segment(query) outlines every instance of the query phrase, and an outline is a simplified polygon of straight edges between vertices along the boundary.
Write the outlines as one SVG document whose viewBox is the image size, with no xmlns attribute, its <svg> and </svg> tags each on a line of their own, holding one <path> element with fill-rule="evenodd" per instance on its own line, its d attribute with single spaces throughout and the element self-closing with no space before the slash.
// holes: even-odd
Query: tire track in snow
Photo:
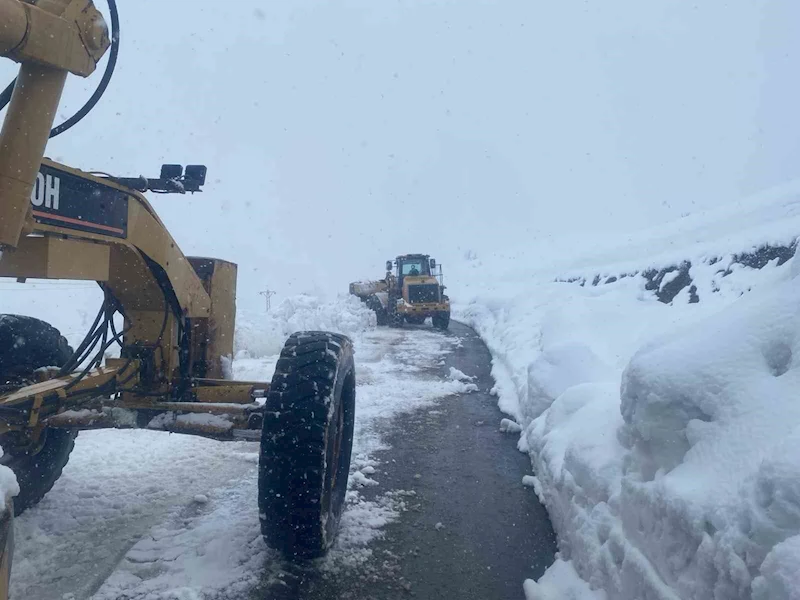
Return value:
<svg viewBox="0 0 800 600">
<path fill-rule="evenodd" d="M 151 527 L 192 502 L 193 497 L 241 476 L 251 467 L 237 455 L 248 446 L 240 442 L 224 444 L 200 438 L 147 431 L 96 431 L 81 433 L 63 475 L 43 501 L 16 520 L 16 546 L 12 576 L 11 599 L 61 600 L 65 597 L 86 598 L 113 571 L 118 561 Z"/>
</svg>

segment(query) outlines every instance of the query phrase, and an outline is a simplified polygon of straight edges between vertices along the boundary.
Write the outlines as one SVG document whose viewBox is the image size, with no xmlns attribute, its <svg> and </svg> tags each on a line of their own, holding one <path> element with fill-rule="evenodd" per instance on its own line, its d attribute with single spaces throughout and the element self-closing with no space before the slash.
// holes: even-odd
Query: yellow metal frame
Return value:
<svg viewBox="0 0 800 600">
<path fill-rule="evenodd" d="M 22 63 L 0 137 L 0 277 L 91 280 L 99 282 L 123 310 L 125 321 L 121 357 L 86 374 L 57 377 L 0 395 L 0 408 L 6 408 L 0 421 L 0 432 L 23 431 L 34 440 L 45 426 L 81 428 L 153 426 L 155 415 L 171 415 L 163 429 L 223 439 L 235 439 L 237 430 L 259 427 L 261 406 L 256 399 L 266 393 L 268 383 L 222 381 L 221 357 L 232 354 L 234 329 L 236 265 L 219 260 L 186 258 L 144 195 L 108 180 L 42 158 L 68 72 L 88 77 L 109 46 L 108 32 L 102 17 L 90 0 L 0 0 L 0 54 Z M 127 198 L 126 231 L 88 231 L 55 224 L 34 210 L 31 199 L 42 166 Z M 146 380 L 138 376 L 144 365 L 136 350 L 145 347 L 155 356 Z M 204 413 L 221 419 L 180 419 L 180 413 Z M 192 342 L 190 347 L 179 337 L 182 330 Z M 92 406 L 92 410 L 75 414 L 74 408 Z"/>
<path fill-rule="evenodd" d="M 403 279 L 402 297 L 404 302 L 398 305 L 397 309 L 398 313 L 405 315 L 407 314 L 431 316 L 436 313 L 445 312 L 449 312 L 450 308 L 449 302 L 417 303 L 413 304 L 409 302 L 409 286 L 414 285 L 434 284 L 438 286 L 441 284 L 435 276 L 422 275 L 414 276 L 406 275 Z M 396 285 L 396 277 L 392 274 L 392 285 Z"/>
</svg>

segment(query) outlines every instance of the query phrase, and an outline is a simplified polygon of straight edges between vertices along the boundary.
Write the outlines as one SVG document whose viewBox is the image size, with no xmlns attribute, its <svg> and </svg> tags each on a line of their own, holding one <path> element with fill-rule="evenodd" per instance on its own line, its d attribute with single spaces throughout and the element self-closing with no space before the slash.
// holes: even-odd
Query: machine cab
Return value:
<svg viewBox="0 0 800 600">
<path fill-rule="evenodd" d="M 387 261 L 387 270 L 391 272 L 391 266 L 395 267 L 395 276 L 400 293 L 405 301 L 412 304 L 440 302 L 442 290 L 439 274 L 434 271 L 436 267 L 436 261 L 427 255 L 419 254 L 399 255 L 394 262 Z"/>
<path fill-rule="evenodd" d="M 431 276 L 431 266 L 436 263 L 424 255 L 406 255 L 408 256 L 398 257 L 396 262 L 397 274 L 398 280 L 408 276 Z"/>
</svg>

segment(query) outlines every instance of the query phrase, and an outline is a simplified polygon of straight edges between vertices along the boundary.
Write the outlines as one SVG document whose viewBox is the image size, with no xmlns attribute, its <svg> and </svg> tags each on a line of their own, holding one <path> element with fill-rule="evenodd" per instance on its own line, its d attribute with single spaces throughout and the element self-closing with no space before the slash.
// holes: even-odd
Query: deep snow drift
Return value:
<svg viewBox="0 0 800 600">
<path fill-rule="evenodd" d="M 800 227 L 797 185 L 787 187 L 726 209 L 685 219 L 656 231 L 641 232 L 623 241 L 589 240 L 576 251 L 555 256 L 542 253 L 526 267 L 499 257 L 469 257 L 450 279 L 459 316 L 475 327 L 491 349 L 500 407 L 522 425 L 520 448 L 530 452 L 535 477 L 527 479 L 546 504 L 559 537 L 561 558 L 539 583 L 526 582 L 525 592 L 530 599 L 565 598 L 676 599 L 800 599 L 800 470 L 800 404 L 796 403 L 800 365 L 793 357 L 800 349 L 800 264 L 797 259 L 779 266 L 777 258 L 758 270 L 737 262 L 737 256 L 765 243 L 791 244 Z M 687 272 L 700 297 L 698 304 L 687 286 L 668 305 L 660 302 L 642 272 L 685 262 L 692 263 Z M 585 285 L 554 281 L 576 277 Z M 576 572 L 589 584 L 574 581 Z"/>
</svg>

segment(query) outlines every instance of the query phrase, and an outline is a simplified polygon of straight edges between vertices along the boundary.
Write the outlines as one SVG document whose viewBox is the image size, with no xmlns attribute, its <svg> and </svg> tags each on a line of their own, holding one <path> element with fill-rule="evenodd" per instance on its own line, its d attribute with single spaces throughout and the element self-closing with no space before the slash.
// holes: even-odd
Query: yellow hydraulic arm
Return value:
<svg viewBox="0 0 800 600">
<path fill-rule="evenodd" d="M 0 251 L 18 246 L 23 232 L 31 229 L 33 223 L 30 206 L 31 193 L 39 171 L 46 145 L 68 72 L 86 77 L 94 71 L 98 62 L 110 45 L 108 29 L 102 16 L 89 0 L 0 0 L 0 55 L 22 63 L 0 136 Z M 8 598 L 8 579 L 13 551 L 12 510 L 8 507 L 0 519 L 0 600 Z"/>
<path fill-rule="evenodd" d="M 110 45 L 108 29 L 102 15 L 89 0 L 44 0 L 25 2 L 18 0 L 0 0 L 0 55 L 22 63 L 0 136 L 0 248 L 17 248 L 23 230 L 31 226 L 30 199 L 68 72 L 85 77 L 91 74 Z"/>
</svg>

